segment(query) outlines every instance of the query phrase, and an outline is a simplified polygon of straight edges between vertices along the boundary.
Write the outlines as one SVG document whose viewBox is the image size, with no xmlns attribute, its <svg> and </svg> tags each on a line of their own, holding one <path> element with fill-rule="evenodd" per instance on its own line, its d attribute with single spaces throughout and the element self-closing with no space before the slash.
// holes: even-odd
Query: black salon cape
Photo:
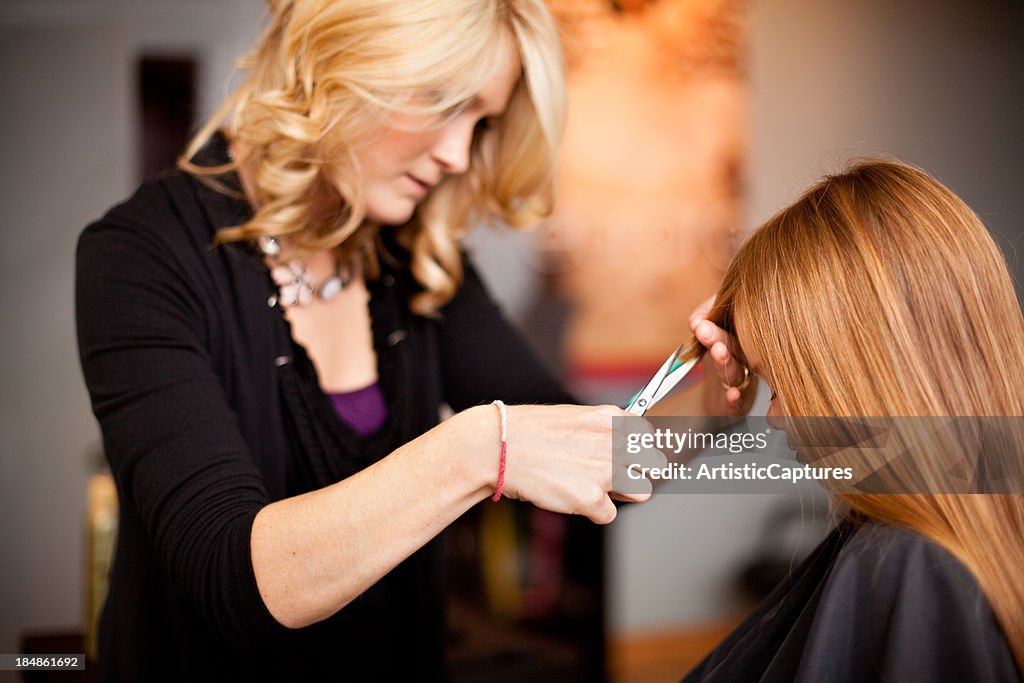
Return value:
<svg viewBox="0 0 1024 683">
<path fill-rule="evenodd" d="M 813 683 L 867 681 L 913 682 L 932 681 L 970 682 L 1020 681 L 1010 649 L 988 602 L 972 574 L 948 552 L 919 534 L 887 525 L 849 520 L 842 523 L 789 578 L 783 581 L 726 640 L 685 677 L 683 681 L 733 682 L 804 681 Z"/>
</svg>

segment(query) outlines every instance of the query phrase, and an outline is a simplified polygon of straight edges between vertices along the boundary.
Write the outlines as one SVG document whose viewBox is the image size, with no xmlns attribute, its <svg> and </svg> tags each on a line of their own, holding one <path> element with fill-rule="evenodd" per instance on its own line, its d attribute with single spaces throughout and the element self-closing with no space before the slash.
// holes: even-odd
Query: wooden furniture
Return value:
<svg viewBox="0 0 1024 683">
<path fill-rule="evenodd" d="M 678 681 L 741 622 L 742 614 L 734 618 L 697 625 L 681 629 L 630 634 L 610 638 L 608 642 L 608 663 L 610 682 L 615 683 L 661 683 Z"/>
</svg>

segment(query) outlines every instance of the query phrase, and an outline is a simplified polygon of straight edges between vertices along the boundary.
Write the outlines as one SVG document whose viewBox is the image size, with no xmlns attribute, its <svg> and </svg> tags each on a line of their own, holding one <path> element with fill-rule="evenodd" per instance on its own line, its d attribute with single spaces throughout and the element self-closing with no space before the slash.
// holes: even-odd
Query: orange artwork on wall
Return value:
<svg viewBox="0 0 1024 683">
<path fill-rule="evenodd" d="M 570 301 L 563 352 L 569 382 L 585 382 L 588 377 L 641 374 L 658 365 L 675 346 L 689 337 L 688 316 L 695 306 L 715 291 L 734 248 L 741 216 L 746 124 L 745 27 L 747 3 L 737 0 L 662 0 L 613 4 L 586 0 L 562 0 L 551 3 L 564 25 L 569 66 L 569 111 L 556 213 L 542 228 L 542 245 L 554 293 Z"/>
</svg>

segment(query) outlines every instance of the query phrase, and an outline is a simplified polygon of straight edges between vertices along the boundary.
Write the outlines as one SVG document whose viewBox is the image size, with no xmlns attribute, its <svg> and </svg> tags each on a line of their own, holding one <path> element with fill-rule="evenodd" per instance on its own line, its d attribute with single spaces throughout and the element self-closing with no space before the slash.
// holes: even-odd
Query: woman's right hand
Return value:
<svg viewBox="0 0 1024 683">
<path fill-rule="evenodd" d="M 625 411 L 613 406 L 535 405 L 507 406 L 508 447 L 503 494 L 555 512 L 584 515 L 597 524 L 609 524 L 617 514 L 612 498 L 629 502 L 644 502 L 651 496 L 651 484 L 645 480 L 629 482 L 632 493 L 614 493 L 612 483 L 623 479 L 615 474 L 615 468 L 626 470 L 621 457 L 625 452 L 623 435 L 616 436 L 613 417 L 629 417 Z M 492 490 L 498 474 L 500 445 L 497 410 L 490 406 L 481 406 L 470 410 L 488 410 L 480 416 L 493 426 L 482 430 L 481 448 L 486 455 L 481 459 L 486 471 L 491 471 Z M 647 467 L 664 467 L 667 459 L 660 451 L 648 450 L 629 459 Z M 620 454 L 619 460 L 613 463 L 613 447 Z"/>
</svg>

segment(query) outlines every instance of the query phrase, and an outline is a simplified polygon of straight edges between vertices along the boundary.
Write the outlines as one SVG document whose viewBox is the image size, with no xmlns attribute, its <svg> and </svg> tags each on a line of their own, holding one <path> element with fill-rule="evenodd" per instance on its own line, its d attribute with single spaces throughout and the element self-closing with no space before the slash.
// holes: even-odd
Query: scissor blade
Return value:
<svg viewBox="0 0 1024 683">
<path fill-rule="evenodd" d="M 678 383 L 692 371 L 699 359 L 699 357 L 690 360 L 682 364 L 674 370 L 664 379 L 654 395 L 652 399 L 652 405 L 659 402 L 678 385 Z"/>
<path fill-rule="evenodd" d="M 655 402 L 655 396 L 666 377 L 670 372 L 678 358 L 679 354 L 683 347 L 681 343 L 667 359 L 651 379 L 631 401 L 626 407 L 626 411 L 638 416 L 643 415 Z"/>
</svg>

